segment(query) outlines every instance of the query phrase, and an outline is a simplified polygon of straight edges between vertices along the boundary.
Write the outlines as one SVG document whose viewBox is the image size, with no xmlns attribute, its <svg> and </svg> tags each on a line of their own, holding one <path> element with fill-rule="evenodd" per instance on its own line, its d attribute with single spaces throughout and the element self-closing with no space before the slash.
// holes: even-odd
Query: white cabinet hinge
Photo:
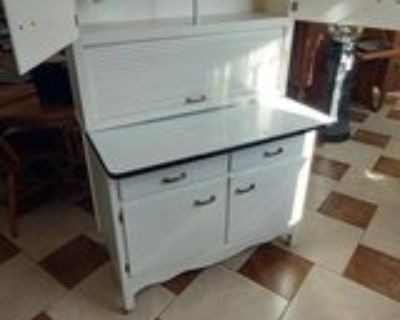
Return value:
<svg viewBox="0 0 400 320">
<path fill-rule="evenodd" d="M 78 26 L 79 24 L 79 19 L 77 14 L 74 15 L 75 25 Z"/>
</svg>

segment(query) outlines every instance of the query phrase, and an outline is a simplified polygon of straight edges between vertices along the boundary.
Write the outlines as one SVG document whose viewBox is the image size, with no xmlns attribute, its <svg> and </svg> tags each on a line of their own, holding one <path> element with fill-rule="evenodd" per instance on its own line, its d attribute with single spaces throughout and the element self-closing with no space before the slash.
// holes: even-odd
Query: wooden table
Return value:
<svg viewBox="0 0 400 320">
<path fill-rule="evenodd" d="M 74 124 L 76 122 L 75 111 L 72 107 L 58 106 L 49 106 L 47 107 L 41 106 L 39 99 L 36 95 L 31 95 L 24 98 L 17 99 L 10 103 L 4 104 L 0 104 L 0 121 L 8 125 L 13 126 L 46 127 L 61 127 Z M 8 96 L 5 100 L 9 98 Z"/>
<path fill-rule="evenodd" d="M 36 94 L 36 91 L 34 86 L 30 84 L 20 84 L 16 85 L 1 85 L 0 88 L 0 108 L 9 104 L 16 101 L 21 100 L 34 95 Z"/>
</svg>

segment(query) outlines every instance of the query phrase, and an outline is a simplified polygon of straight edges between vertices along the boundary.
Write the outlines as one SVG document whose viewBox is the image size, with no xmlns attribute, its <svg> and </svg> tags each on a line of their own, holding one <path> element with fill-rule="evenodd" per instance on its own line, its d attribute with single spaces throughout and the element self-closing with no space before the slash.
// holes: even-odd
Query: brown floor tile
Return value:
<svg viewBox="0 0 400 320">
<path fill-rule="evenodd" d="M 41 266 L 61 283 L 68 288 L 72 288 L 78 284 L 108 260 L 108 255 L 105 249 L 92 240 L 85 236 L 79 236 L 63 246 L 46 258 L 40 262 Z"/>
<path fill-rule="evenodd" d="M 324 202 L 323 202 L 318 211 L 323 214 L 351 224 L 361 228 L 367 228 L 374 214 L 377 209 L 377 205 L 336 192 L 331 192 Z"/>
<path fill-rule="evenodd" d="M 258 249 L 250 258 L 246 263 L 239 271 L 243 275 L 263 286 L 264 286 L 287 299 L 292 299 L 301 285 L 306 276 L 314 264 L 300 257 L 275 246 L 270 244 L 266 244 Z"/>
<path fill-rule="evenodd" d="M 320 156 L 315 156 L 314 158 L 313 165 L 312 169 L 314 173 L 333 179 L 339 182 L 351 166 L 348 164 L 333 160 L 328 159 Z"/>
<path fill-rule="evenodd" d="M 389 142 L 390 140 L 390 136 L 370 131 L 360 129 L 356 131 L 352 138 L 355 141 L 366 144 L 374 146 L 381 148 L 385 148 Z"/>
<path fill-rule="evenodd" d="M 177 295 L 180 295 L 195 279 L 201 272 L 201 270 L 193 270 L 195 271 L 190 271 L 182 274 L 164 283 L 162 285 L 173 293 Z"/>
<path fill-rule="evenodd" d="M 369 115 L 368 113 L 359 111 L 360 110 L 350 109 L 350 120 L 353 122 L 359 123 L 363 123 L 368 119 Z"/>
<path fill-rule="evenodd" d="M 389 119 L 396 120 L 400 120 L 400 110 L 398 109 L 394 109 L 390 111 L 387 116 Z"/>
<path fill-rule="evenodd" d="M 33 318 L 32 320 L 54 320 L 46 314 L 45 313 L 41 313 L 41 314 Z"/>
<path fill-rule="evenodd" d="M 4 236 L 0 235 L 0 263 L 2 263 L 6 261 L 14 256 L 20 252 L 20 250 L 12 243 L 6 238 Z"/>
<path fill-rule="evenodd" d="M 377 251 L 364 246 L 359 246 L 354 254 L 347 267 L 344 274 L 347 277 L 367 287 L 383 294 L 400 302 L 400 260 L 394 258 Z"/>
<path fill-rule="evenodd" d="M 376 163 L 373 168 L 373 171 L 398 178 L 400 178 L 400 160 L 382 156 L 383 157 L 380 157 Z"/>
</svg>

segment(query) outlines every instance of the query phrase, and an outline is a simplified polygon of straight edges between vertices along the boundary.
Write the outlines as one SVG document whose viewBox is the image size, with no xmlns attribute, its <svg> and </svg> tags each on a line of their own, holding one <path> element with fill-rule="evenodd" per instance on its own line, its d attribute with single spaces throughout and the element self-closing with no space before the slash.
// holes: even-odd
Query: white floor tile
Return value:
<svg viewBox="0 0 400 320">
<path fill-rule="evenodd" d="M 392 256 L 396 258 L 400 259 L 400 206 L 386 206 L 380 205 L 363 237 L 361 242 L 367 246 Z"/>
<path fill-rule="evenodd" d="M 48 306 L 65 294 L 68 291 L 36 265 L 21 254 L 0 265 L 0 319 L 5 320 L 29 320 L 44 310 Z"/>
<path fill-rule="evenodd" d="M 389 320 L 396 320 L 400 319 L 400 304 L 344 278 L 318 267 L 313 269 L 306 279 L 297 295 L 291 304 L 282 320 L 376 320 L 380 319 Z"/>
<path fill-rule="evenodd" d="M 46 205 L 21 217 L 20 220 L 20 230 L 18 238 L 12 240 L 34 260 L 39 261 L 76 236 L 82 233 L 95 229 L 94 219 L 91 215 L 84 211 L 80 208 L 68 203 L 55 202 Z"/>
<path fill-rule="evenodd" d="M 400 183 L 400 179 L 394 178 L 377 173 L 372 170 L 373 164 L 371 164 L 370 168 L 351 167 L 338 186 L 338 191 L 354 196 L 379 205 L 399 205 Z"/>
<path fill-rule="evenodd" d="M 356 166 L 360 168 L 364 168 L 368 167 L 378 159 L 382 151 L 381 149 L 351 140 L 341 143 L 328 143 L 317 149 L 316 153 L 322 156 L 335 160 L 346 163 L 352 166 Z"/>
<path fill-rule="evenodd" d="M 383 153 L 386 156 L 397 159 L 400 159 L 400 138 L 396 138 L 398 139 L 391 139 L 391 140 L 385 149 Z M 399 125 L 400 127 L 400 123 L 399 121 Z"/>
<path fill-rule="evenodd" d="M 236 273 L 222 267 L 215 267 L 204 272 L 182 293 L 161 316 L 161 320 L 241 320 L 245 319 L 260 320 L 277 320 L 283 312 L 287 303 L 284 299 L 280 297 L 268 290 L 256 284 Z"/>
<path fill-rule="evenodd" d="M 325 267 L 339 274 L 343 272 L 357 246 L 362 234 L 362 230 L 351 225 L 330 218 L 317 213 L 307 214 L 297 233 L 296 241 L 289 250 L 317 264 Z"/>
<path fill-rule="evenodd" d="M 371 114 L 366 122 L 359 127 L 366 130 L 374 131 L 375 132 L 392 136 L 393 138 L 397 137 L 398 139 L 400 136 L 400 130 L 399 121 L 387 118 L 387 112 L 379 112 L 381 113 Z"/>
<path fill-rule="evenodd" d="M 337 182 L 333 180 L 316 174 L 312 174 L 309 185 L 306 202 L 306 209 L 313 211 L 317 211 L 320 206 L 326 198 L 338 184 Z"/>
<path fill-rule="evenodd" d="M 126 319 L 135 320 L 153 320 L 158 317 L 175 296 L 162 286 L 156 286 L 145 290 L 137 296 L 136 307 L 134 311 L 126 315 L 122 311 L 122 302 L 120 292 L 116 281 L 113 277 L 111 268 L 108 264 L 104 266 L 82 283 L 59 302 L 50 308 L 47 313 L 55 319 L 60 320 L 122 320 Z"/>
</svg>

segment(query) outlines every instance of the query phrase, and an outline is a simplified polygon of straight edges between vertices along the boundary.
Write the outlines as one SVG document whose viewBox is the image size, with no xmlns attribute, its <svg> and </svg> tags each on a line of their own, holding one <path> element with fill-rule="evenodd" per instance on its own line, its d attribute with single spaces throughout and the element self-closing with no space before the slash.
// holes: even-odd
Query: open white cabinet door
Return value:
<svg viewBox="0 0 400 320">
<path fill-rule="evenodd" d="M 12 41 L 13 48 L 19 71 L 22 74 L 30 70 L 77 39 L 78 35 L 78 30 L 75 20 L 75 0 L 2 0 L 5 10 Z"/>
<path fill-rule="evenodd" d="M 400 30 L 400 0 L 292 0 L 292 14 L 294 19 L 308 21 L 326 23 L 341 24 L 384 29 Z"/>
</svg>

